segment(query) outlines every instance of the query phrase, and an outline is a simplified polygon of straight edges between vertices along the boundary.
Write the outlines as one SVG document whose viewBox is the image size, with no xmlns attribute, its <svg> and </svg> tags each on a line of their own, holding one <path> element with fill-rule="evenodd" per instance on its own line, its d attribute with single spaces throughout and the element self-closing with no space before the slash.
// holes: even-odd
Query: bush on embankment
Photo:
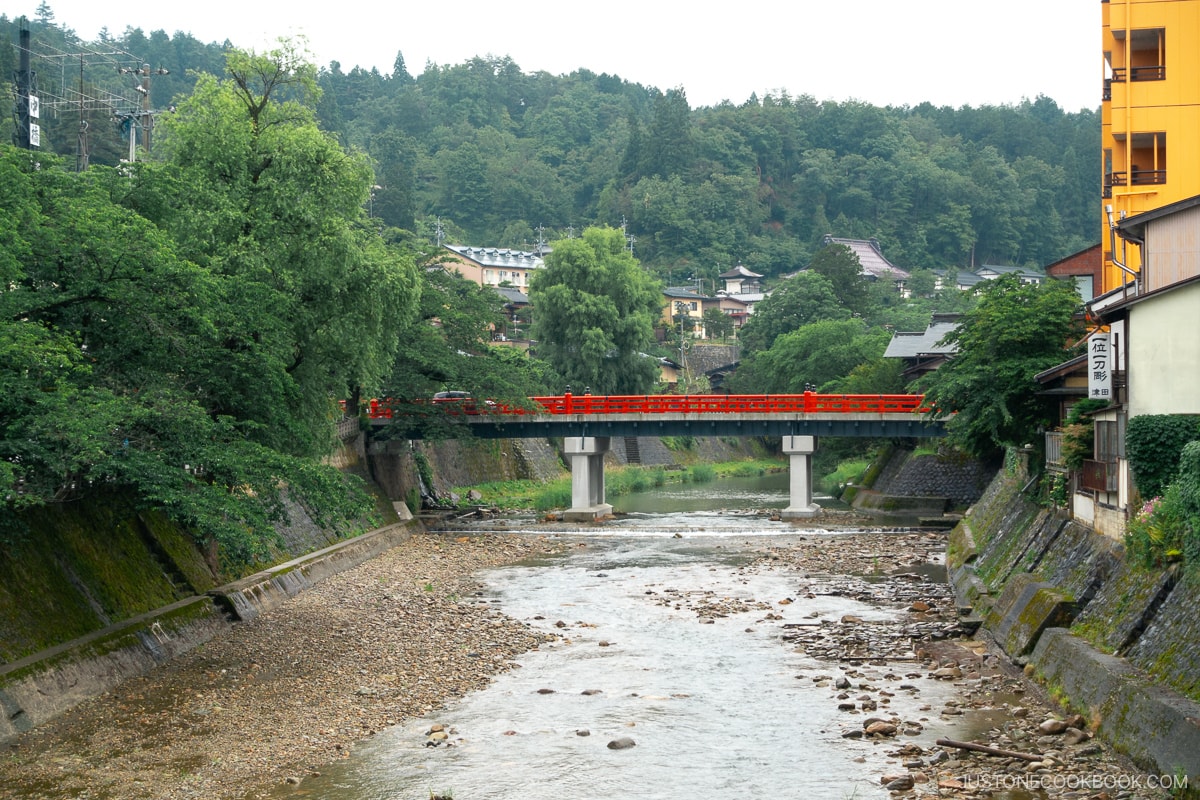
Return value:
<svg viewBox="0 0 1200 800">
<path fill-rule="evenodd" d="M 1163 488 L 1161 495 L 1155 495 L 1146 500 L 1128 521 L 1125 541 L 1130 558 L 1145 568 L 1160 568 L 1173 562 L 1182 562 L 1188 571 L 1200 573 L 1200 441 L 1191 441 L 1183 446 L 1176 460 L 1170 481 L 1164 484 L 1152 481 L 1147 484 Z M 1165 474 L 1165 470 L 1153 470 Z"/>
</svg>

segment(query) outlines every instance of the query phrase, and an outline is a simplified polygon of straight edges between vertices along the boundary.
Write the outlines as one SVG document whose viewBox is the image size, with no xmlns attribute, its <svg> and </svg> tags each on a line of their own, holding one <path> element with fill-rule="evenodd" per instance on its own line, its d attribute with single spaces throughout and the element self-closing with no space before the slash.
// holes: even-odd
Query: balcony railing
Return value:
<svg viewBox="0 0 1200 800">
<path fill-rule="evenodd" d="M 1166 183 L 1166 170 L 1139 170 L 1135 169 L 1128 175 L 1125 171 L 1108 173 L 1105 177 L 1104 183 L 1105 197 L 1111 197 L 1111 189 L 1115 186 L 1138 185 L 1161 185 Z"/>
<path fill-rule="evenodd" d="M 1079 481 L 1082 488 L 1098 492 L 1116 492 L 1118 488 L 1117 484 L 1118 474 L 1117 463 L 1089 460 L 1085 460 L 1079 473 Z"/>
<path fill-rule="evenodd" d="M 1129 80 L 1134 82 L 1147 81 L 1158 81 L 1165 80 L 1165 65 L 1151 65 L 1145 66 L 1133 67 L 1129 69 Z M 1124 82 L 1126 72 L 1125 68 L 1113 68 L 1112 82 Z"/>
<path fill-rule="evenodd" d="M 1047 431 L 1045 434 L 1045 458 L 1047 467 L 1055 470 L 1062 471 L 1066 469 L 1066 465 L 1063 459 L 1062 453 L 1063 431 Z"/>
</svg>

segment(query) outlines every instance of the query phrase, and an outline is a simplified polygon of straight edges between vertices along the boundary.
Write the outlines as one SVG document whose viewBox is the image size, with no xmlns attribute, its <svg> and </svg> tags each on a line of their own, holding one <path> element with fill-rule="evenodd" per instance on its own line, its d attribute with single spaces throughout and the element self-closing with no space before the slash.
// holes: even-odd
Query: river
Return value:
<svg viewBox="0 0 1200 800">
<path fill-rule="evenodd" d="M 617 499 L 618 519 L 561 535 L 569 547 L 563 557 L 496 570 L 480 575 L 486 589 L 466 602 L 484 603 L 563 638 L 519 659 L 520 668 L 500 675 L 490 687 L 430 716 L 391 728 L 355 749 L 353 755 L 275 796 L 327 800 L 423 800 L 434 797 L 546 800 L 628 797 L 688 800 L 699 798 L 889 798 L 879 776 L 898 770 L 897 739 L 848 738 L 872 715 L 855 700 L 878 699 L 883 717 L 906 721 L 902 740 L 928 747 L 953 724 L 935 711 L 956 696 L 952 685 L 916 672 L 907 638 L 891 654 L 896 660 L 833 661 L 813 640 L 799 647 L 805 633 L 850 620 L 865 627 L 900 621 L 906 610 L 870 601 L 880 576 L 823 575 L 760 566 L 763 553 L 795 541 L 834 552 L 853 541 L 850 535 L 770 519 L 758 510 L 786 506 L 787 475 L 696 484 Z M 491 523 L 515 535 L 544 534 L 531 518 L 511 517 Z M 445 727 L 444 742 L 427 736 L 438 725 Z M 906 580 L 919 586 L 929 579 L 908 571 Z"/>
</svg>

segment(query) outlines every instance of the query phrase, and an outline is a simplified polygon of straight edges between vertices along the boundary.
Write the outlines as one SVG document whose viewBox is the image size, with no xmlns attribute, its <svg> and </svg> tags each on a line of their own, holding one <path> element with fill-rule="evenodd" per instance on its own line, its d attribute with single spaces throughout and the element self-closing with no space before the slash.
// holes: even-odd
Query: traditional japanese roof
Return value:
<svg viewBox="0 0 1200 800">
<path fill-rule="evenodd" d="M 1035 282 L 1040 282 L 1046 278 L 1046 274 L 1042 272 L 1019 267 L 1004 265 L 992 265 L 984 264 L 973 272 L 983 278 L 999 277 L 1005 275 L 1016 274 L 1024 281 Z"/>
<path fill-rule="evenodd" d="M 985 280 L 985 278 L 973 272 L 960 270 L 955 272 L 955 286 L 966 288 L 973 287 Z M 951 271 L 944 269 L 936 269 L 932 271 L 944 282 Z"/>
<path fill-rule="evenodd" d="M 892 339 L 884 353 L 884 357 L 897 358 L 917 358 L 935 355 L 946 355 L 956 352 L 956 346 L 951 344 L 939 344 L 943 338 L 957 327 L 960 314 L 935 314 L 926 330 L 919 332 L 895 332 Z"/>
<path fill-rule="evenodd" d="M 722 279 L 739 278 L 762 278 L 763 275 L 749 270 L 740 264 L 730 270 L 719 275 L 718 278 Z"/>
<path fill-rule="evenodd" d="M 703 300 L 708 299 L 687 287 L 668 287 L 663 290 L 664 296 L 676 299 Z"/>
<path fill-rule="evenodd" d="M 529 300 L 528 295 L 516 287 L 494 286 L 497 293 L 501 295 L 508 304 L 517 305 L 529 305 Z"/>
<path fill-rule="evenodd" d="M 865 240 L 834 237 L 830 234 L 826 234 L 823 240 L 824 245 L 837 244 L 842 245 L 848 248 L 858 257 L 863 273 L 874 279 L 888 277 L 894 280 L 903 280 L 910 277 L 908 272 L 894 265 L 883 256 L 878 240 L 873 238 Z"/>
</svg>

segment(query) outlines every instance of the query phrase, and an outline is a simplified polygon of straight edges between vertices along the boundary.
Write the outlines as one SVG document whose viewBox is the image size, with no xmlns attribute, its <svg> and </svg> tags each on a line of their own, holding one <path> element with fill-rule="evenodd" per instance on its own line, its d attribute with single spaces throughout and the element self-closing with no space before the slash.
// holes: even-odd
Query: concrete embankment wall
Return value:
<svg viewBox="0 0 1200 800">
<path fill-rule="evenodd" d="M 1188 774 L 1191 786 L 1200 785 L 1200 618 L 1200 578 L 1172 570 L 1145 570 L 1125 561 L 1122 544 L 1072 520 L 1062 511 L 1040 507 L 1021 492 L 1029 480 L 1024 463 L 1016 455 L 952 533 L 947 559 L 950 577 L 959 599 L 960 612 L 983 619 L 984 629 L 1016 662 L 1029 665 L 1055 698 L 1090 720 L 1093 728 L 1141 766 L 1158 774 Z"/>
<path fill-rule="evenodd" d="M 0 667 L 0 743 L 43 723 L 84 700 L 99 695 L 131 677 L 139 676 L 207 641 L 237 621 L 251 619 L 327 577 L 373 558 L 402 542 L 417 521 L 388 526 L 320 550 L 208 592 L 123 621 Z"/>
</svg>

